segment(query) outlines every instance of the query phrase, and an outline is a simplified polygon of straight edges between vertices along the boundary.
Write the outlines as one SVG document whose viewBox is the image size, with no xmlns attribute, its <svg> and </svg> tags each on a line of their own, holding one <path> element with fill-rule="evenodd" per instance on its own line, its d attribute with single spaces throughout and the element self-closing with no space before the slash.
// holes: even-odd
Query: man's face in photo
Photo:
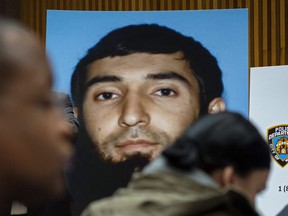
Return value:
<svg viewBox="0 0 288 216">
<path fill-rule="evenodd" d="M 182 53 L 179 52 L 171 54 L 157 54 L 137 53 L 124 56 L 108 57 L 95 61 L 89 66 L 87 77 L 87 83 L 88 87 L 85 96 L 83 106 L 83 113 L 84 119 L 88 133 L 93 142 L 97 147 L 103 159 L 112 161 L 116 163 L 123 161 L 134 155 L 141 155 L 153 160 L 167 146 L 174 142 L 187 127 L 191 123 L 198 118 L 200 111 L 199 85 L 187 61 L 183 59 Z"/>
</svg>

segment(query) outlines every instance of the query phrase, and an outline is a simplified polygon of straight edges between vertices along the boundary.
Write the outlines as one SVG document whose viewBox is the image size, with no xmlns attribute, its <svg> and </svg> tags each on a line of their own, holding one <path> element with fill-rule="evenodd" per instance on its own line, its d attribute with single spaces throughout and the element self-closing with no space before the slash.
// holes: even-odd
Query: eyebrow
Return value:
<svg viewBox="0 0 288 216">
<path fill-rule="evenodd" d="M 148 74 L 146 77 L 146 79 L 157 80 L 178 80 L 188 85 L 189 87 L 190 85 L 190 84 L 188 80 L 189 79 L 187 79 L 183 76 L 179 74 L 172 71 L 167 71 L 169 72 L 164 72 L 153 74 Z"/>
<path fill-rule="evenodd" d="M 112 75 L 107 75 L 105 76 L 96 76 L 87 82 L 86 87 L 87 88 L 88 88 L 93 85 L 100 83 L 111 82 L 119 82 L 123 80 L 121 77 Z"/>
<path fill-rule="evenodd" d="M 188 80 L 186 78 L 179 74 L 172 71 L 167 71 L 169 72 L 164 72 L 149 74 L 144 78 L 147 80 L 176 80 L 180 81 L 189 86 L 190 86 L 190 84 Z M 119 76 L 111 75 L 107 75 L 105 76 L 96 76 L 87 82 L 86 87 L 87 88 L 88 88 L 93 85 L 100 83 L 111 82 L 120 82 L 124 79 Z"/>
</svg>

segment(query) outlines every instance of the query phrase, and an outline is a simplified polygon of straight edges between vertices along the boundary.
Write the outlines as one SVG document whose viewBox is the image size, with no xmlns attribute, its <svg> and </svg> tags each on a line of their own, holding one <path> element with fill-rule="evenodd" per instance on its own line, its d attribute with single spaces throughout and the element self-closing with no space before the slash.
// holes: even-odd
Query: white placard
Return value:
<svg viewBox="0 0 288 216">
<path fill-rule="evenodd" d="M 288 163 L 285 167 L 287 156 L 285 150 L 279 153 L 276 150 L 276 143 L 279 143 L 279 137 L 285 138 L 286 132 L 288 129 L 284 127 L 288 124 L 288 66 L 274 66 L 272 67 L 265 67 L 251 68 L 250 75 L 250 92 L 249 115 L 250 120 L 252 121 L 267 140 L 267 129 L 275 127 L 272 134 L 270 136 L 270 141 L 275 144 L 270 145 L 272 159 L 272 167 L 266 190 L 257 198 L 257 208 L 262 215 L 269 216 L 277 215 L 288 203 Z M 275 135 L 276 137 L 273 142 L 272 139 Z M 273 147 L 274 149 L 274 158 L 273 155 Z M 282 165 L 277 162 L 278 160 Z"/>
</svg>

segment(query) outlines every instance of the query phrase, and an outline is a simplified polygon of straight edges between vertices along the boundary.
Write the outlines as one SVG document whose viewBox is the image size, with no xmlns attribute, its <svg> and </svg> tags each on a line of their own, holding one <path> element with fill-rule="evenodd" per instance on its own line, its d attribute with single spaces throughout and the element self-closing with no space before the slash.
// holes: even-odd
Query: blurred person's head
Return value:
<svg viewBox="0 0 288 216">
<path fill-rule="evenodd" d="M 89 49 L 87 53 L 78 63 L 72 76 L 71 90 L 73 99 L 79 110 L 79 116 L 83 118 L 88 134 L 100 153 L 103 159 L 115 162 L 121 162 L 134 155 L 140 154 L 150 159 L 155 158 L 164 148 L 170 144 L 193 122 L 202 114 L 220 112 L 226 108 L 221 96 L 223 90 L 222 73 L 215 58 L 202 44 L 187 36 L 168 28 L 154 24 L 144 24 L 142 25 L 131 25 L 112 31 L 102 38 L 96 45 Z"/>
<path fill-rule="evenodd" d="M 190 126 L 184 134 L 176 140 L 174 144 L 163 151 L 163 155 L 171 166 L 189 172 L 196 168 L 203 170 L 208 174 L 222 187 L 232 186 L 234 188 L 239 190 L 244 193 L 253 206 L 256 194 L 264 189 L 269 174 L 271 157 L 269 152 L 268 145 L 253 125 L 241 115 L 236 113 L 223 112 L 213 115 L 209 115 L 205 116 Z"/>
<path fill-rule="evenodd" d="M 25 204 L 34 204 L 41 201 L 59 196 L 64 191 L 63 170 L 71 153 L 70 136 L 72 131 L 71 127 L 61 115 L 57 108 L 52 105 L 51 96 L 51 88 L 52 80 L 51 69 L 45 55 L 45 53 L 36 37 L 24 27 L 13 21 L 5 19 L 0 19 L 0 186 L 1 190 L 0 195 L 0 207 L 12 200 L 17 200 Z"/>
</svg>

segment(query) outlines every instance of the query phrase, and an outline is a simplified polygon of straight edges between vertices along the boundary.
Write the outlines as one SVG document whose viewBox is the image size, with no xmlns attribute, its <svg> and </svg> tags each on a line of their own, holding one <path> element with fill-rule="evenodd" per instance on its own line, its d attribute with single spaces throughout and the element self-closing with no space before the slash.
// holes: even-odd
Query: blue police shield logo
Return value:
<svg viewBox="0 0 288 216">
<path fill-rule="evenodd" d="M 267 139 L 270 151 L 273 158 L 281 167 L 285 167 L 288 162 L 288 125 L 284 124 L 282 125 L 277 125 L 268 129 L 267 130 Z"/>
</svg>

